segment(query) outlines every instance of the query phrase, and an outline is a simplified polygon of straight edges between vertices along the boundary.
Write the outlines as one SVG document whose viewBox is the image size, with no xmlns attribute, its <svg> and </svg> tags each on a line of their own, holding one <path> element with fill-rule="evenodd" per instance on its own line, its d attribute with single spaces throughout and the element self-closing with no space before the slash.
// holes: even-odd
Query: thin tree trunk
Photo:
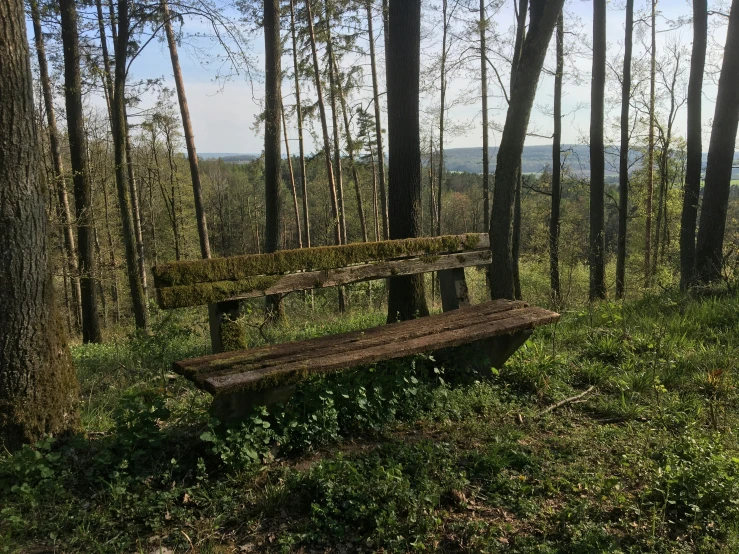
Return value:
<svg viewBox="0 0 739 554">
<path fill-rule="evenodd" d="M 80 64 L 80 53 L 77 23 L 77 11 L 73 0 L 60 0 L 61 31 L 64 54 L 65 98 L 70 155 L 73 177 L 78 240 L 78 248 L 82 313 L 82 327 L 83 343 L 98 343 L 102 341 L 95 277 L 97 273 L 92 222 L 92 194 L 89 171 L 85 151 L 85 135 Z"/>
<path fill-rule="evenodd" d="M 112 121 L 117 190 L 123 230 L 123 240 L 126 252 L 127 271 L 134 311 L 135 321 L 138 328 L 146 329 L 148 325 L 148 314 L 143 286 L 139 269 L 134 222 L 131 210 L 131 200 L 126 171 L 126 136 L 125 87 L 128 37 L 129 11 L 128 0 L 118 0 L 118 16 L 119 28 L 117 45 L 115 49 L 116 58 Z"/>
<path fill-rule="evenodd" d="M 617 244 L 616 283 L 616 299 L 623 298 L 625 290 L 625 271 L 627 248 L 627 238 L 629 178 L 628 172 L 629 166 L 630 110 L 631 88 L 631 69 L 633 42 L 633 22 L 634 0 L 626 0 L 625 44 L 621 101 L 620 142 L 619 193 L 619 220 Z"/>
<path fill-rule="evenodd" d="M 0 143 L 3 149 L 0 159 L 0 247 L 4 259 L 0 267 L 0 399 L 0 443 L 6 449 L 12 451 L 47 434 L 56 435 L 75 428 L 79 422 L 77 409 L 78 385 L 62 325 L 55 305 L 49 256 L 48 225 L 44 188 L 38 174 L 41 159 L 34 108 L 33 87 L 23 2 L 19 0 L 3 0 L 0 4 L 0 57 L 2 64 L 0 75 Z"/>
<path fill-rule="evenodd" d="M 382 236 L 380 232 L 379 202 L 378 195 L 378 187 L 377 170 L 374 157 L 374 151 L 370 145 L 370 159 L 372 171 L 373 191 L 373 203 L 374 225 L 374 235 L 375 241 L 380 241 Z"/>
<path fill-rule="evenodd" d="M 492 256 L 490 285 L 492 299 L 515 297 L 512 225 L 517 177 L 520 172 L 520 161 L 531 111 L 542 66 L 557 19 L 565 0 L 534 0 L 530 27 L 522 48 L 515 81 L 509 96 L 510 101 L 498 152 L 495 172 L 490 234 Z"/>
<path fill-rule="evenodd" d="M 210 258 L 210 248 L 200 175 L 199 166 L 193 131 L 179 59 L 177 46 L 172 26 L 167 0 L 161 1 L 164 23 L 176 87 L 186 145 L 192 183 L 201 257 L 205 259 Z"/>
<path fill-rule="evenodd" d="M 438 178 L 437 201 L 437 235 L 441 237 L 442 231 L 442 199 L 444 172 L 444 133 L 446 109 L 446 99 L 447 77 L 446 72 L 447 52 L 448 30 L 449 24 L 447 18 L 448 4 L 448 0 L 442 0 L 442 23 L 443 27 L 442 36 L 442 44 L 440 74 L 440 100 L 439 133 Z"/>
<path fill-rule="evenodd" d="M 388 52 L 388 113 L 390 144 L 390 171 L 389 208 L 391 239 L 420 236 L 419 219 L 421 199 L 421 160 L 419 120 L 421 0 L 390 0 L 390 48 Z M 388 322 L 428 315 L 423 274 L 404 277 L 394 277 L 389 281 Z"/>
<path fill-rule="evenodd" d="M 281 112 L 284 140 L 288 165 L 290 178 L 291 190 L 293 200 L 295 221 L 296 225 L 296 232 L 297 244 L 299 248 L 303 248 L 303 242 L 302 238 L 300 214 L 297 196 L 297 192 L 294 174 L 292 160 L 290 152 L 288 137 L 286 120 L 284 107 L 283 105 Z"/>
<path fill-rule="evenodd" d="M 704 194 L 697 240 L 696 257 L 696 273 L 701 282 L 706 283 L 720 279 L 723 268 L 723 244 L 726 222 L 735 145 L 739 123 L 739 34 L 739 0 L 733 0 L 730 15 L 723 61 L 720 77 L 707 163 Z"/>
<path fill-rule="evenodd" d="M 126 107 L 124 103 L 124 114 L 126 119 L 125 126 L 125 143 L 126 165 L 131 207 L 134 227 L 137 255 L 137 263 L 145 302 L 147 301 L 148 293 L 146 267 L 142 228 L 141 224 L 140 205 L 138 190 L 132 153 L 130 129 Z"/>
<path fill-rule="evenodd" d="M 702 126 L 701 121 L 703 80 L 707 45 L 708 20 L 707 7 L 707 0 L 693 0 L 693 41 L 687 103 L 687 154 L 683 203 L 681 219 L 680 244 L 681 276 L 681 288 L 685 290 L 695 283 L 695 268 L 696 246 L 695 240 L 699 206 L 702 166 Z"/>
<path fill-rule="evenodd" d="M 649 126 L 648 137 L 647 167 L 648 171 L 647 176 L 646 218 L 645 235 L 644 282 L 646 288 L 651 285 L 651 253 L 653 202 L 654 173 L 653 169 L 654 163 L 654 129 L 655 107 L 656 67 L 656 12 L 657 0 L 651 0 L 651 44 L 650 77 Z"/>
<path fill-rule="evenodd" d="M 367 12 L 371 68 L 373 88 L 373 100 L 375 116 L 375 132 L 377 148 L 379 183 L 379 193 L 381 202 L 383 237 L 385 239 L 389 238 L 388 227 L 387 186 L 385 175 L 385 165 L 382 130 L 382 125 L 380 101 L 374 36 L 373 23 L 372 0 L 367 0 L 366 6 Z"/>
<path fill-rule="evenodd" d="M 483 143 L 482 162 L 483 178 L 482 176 L 483 199 L 483 224 L 485 230 L 489 228 L 490 211 L 489 176 L 489 136 L 488 103 L 487 62 L 487 51 L 486 40 L 487 22 L 485 0 L 480 0 L 480 14 L 479 25 L 480 41 L 481 85 L 482 107 L 482 139 Z"/>
<path fill-rule="evenodd" d="M 307 11 L 308 26 L 314 70 L 316 91 L 322 130 L 323 140 L 323 147 L 331 202 L 335 244 L 340 245 L 342 241 L 338 204 L 333 168 L 331 158 L 331 150 L 327 124 L 327 120 L 322 88 L 320 66 L 316 46 L 312 12 L 311 7 L 311 0 L 305 0 Z"/>
<path fill-rule="evenodd" d="M 561 300 L 561 291 L 559 267 L 559 258 L 560 214 L 561 198 L 562 194 L 561 189 L 561 139 L 562 117 L 562 89 L 564 65 L 564 54 L 563 50 L 564 34 L 563 14 L 561 12 L 557 19 L 556 40 L 556 66 L 554 86 L 554 125 L 552 152 L 552 202 L 549 226 L 550 276 L 550 283 L 552 299 L 558 304 Z"/>
<path fill-rule="evenodd" d="M 49 132 L 49 139 L 54 176 L 54 186 L 57 193 L 60 219 L 63 225 L 64 245 L 66 249 L 65 262 L 68 266 L 72 295 L 72 312 L 77 330 L 81 328 L 82 323 L 81 289 L 78 269 L 76 244 L 65 180 L 60 146 L 51 86 L 37 0 L 31 0 L 30 4 L 34 31 L 35 44 L 39 66 L 39 71 Z"/>
<path fill-rule="evenodd" d="M 590 275 L 589 296 L 591 300 L 605 298 L 606 294 L 605 279 L 604 201 L 605 156 L 604 135 L 604 105 L 606 70 L 606 0 L 593 0 L 593 52 L 591 94 L 590 148 L 590 249 L 589 253 Z"/>
<path fill-rule="evenodd" d="M 303 116 L 301 100 L 301 91 L 300 86 L 295 23 L 294 0 L 290 0 L 290 15 L 292 43 L 293 64 L 295 85 L 296 105 L 296 112 L 298 123 L 298 132 L 300 163 L 301 187 L 303 198 L 303 216 L 305 231 L 305 246 L 309 248 L 311 243 L 307 182 L 306 168 L 304 148 L 303 125 Z"/>
</svg>

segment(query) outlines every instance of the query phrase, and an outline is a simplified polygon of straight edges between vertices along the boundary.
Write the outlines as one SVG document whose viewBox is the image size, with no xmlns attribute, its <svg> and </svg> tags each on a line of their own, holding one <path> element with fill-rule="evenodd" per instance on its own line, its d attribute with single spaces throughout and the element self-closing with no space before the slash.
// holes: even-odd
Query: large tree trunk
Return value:
<svg viewBox="0 0 739 554">
<path fill-rule="evenodd" d="M 304 146 L 303 127 L 303 116 L 301 100 L 301 95 L 297 49 L 297 44 L 295 20 L 294 0 L 290 0 L 290 17 L 292 44 L 293 65 L 295 86 L 296 104 L 296 112 L 298 123 L 298 133 L 300 164 L 301 186 L 303 201 L 303 217 L 305 232 L 305 246 L 309 248 L 311 245 L 307 181 Z"/>
<path fill-rule="evenodd" d="M 201 255 L 202 258 L 210 258 L 210 249 L 207 225 L 207 220 L 205 212 L 197 153 L 194 140 L 194 136 L 178 54 L 177 46 L 172 26 L 167 0 L 162 0 L 162 9 L 164 21 L 164 25 L 168 43 L 182 121 L 190 169 Z"/>
<path fill-rule="evenodd" d="M 332 211 L 335 244 L 340 245 L 342 241 L 338 204 L 333 168 L 331 158 L 331 150 L 324 99 L 323 98 L 323 89 L 320 77 L 320 66 L 317 52 L 311 5 L 311 0 L 305 0 L 307 15 L 309 35 L 313 64 L 315 82 L 323 139 L 323 146 Z"/>
<path fill-rule="evenodd" d="M 45 434 L 58 434 L 73 428 L 78 424 L 77 404 L 78 386 L 62 325 L 56 310 L 51 276 L 44 188 L 37 172 L 41 162 L 34 110 L 33 87 L 23 2 L 19 0 L 3 0 L 0 4 L 0 57 L 2 65 L 0 76 L 0 164 L 0 249 L 3 258 L 0 267 L 0 399 L 0 448 L 14 450 L 24 443 L 31 443 Z"/>
<path fill-rule="evenodd" d="M 480 36 L 481 87 L 482 107 L 482 168 L 483 208 L 484 212 L 483 217 L 484 230 L 489 228 L 490 210 L 489 179 L 489 129 L 487 67 L 487 57 L 486 34 L 488 24 L 486 14 L 485 0 L 480 0 L 479 32 Z"/>
<path fill-rule="evenodd" d="M 370 52 L 370 56 L 373 90 L 373 100 L 375 116 L 375 133 L 377 146 L 377 150 L 379 181 L 379 194 L 380 198 L 383 234 L 382 236 L 385 240 L 389 237 L 388 230 L 388 221 L 387 188 L 385 174 L 385 165 L 382 130 L 382 125 L 380 101 L 373 25 L 372 0 L 367 0 L 366 4 L 368 25 Z"/>
<path fill-rule="evenodd" d="M 514 299 L 514 272 L 512 224 L 517 179 L 520 172 L 520 161 L 531 111 L 544 59 L 558 16 L 565 0 L 535 0 L 532 4 L 532 14 L 530 27 L 524 42 L 514 85 L 511 90 L 509 106 L 498 152 L 495 174 L 490 234 L 492 257 L 490 286 L 492 298 Z"/>
<path fill-rule="evenodd" d="M 590 152 L 590 247 L 589 252 L 590 280 L 589 295 L 591 300 L 606 297 L 605 277 L 604 196 L 605 161 L 604 140 L 604 106 L 606 71 L 606 0 L 593 0 L 593 51 L 591 93 Z"/>
<path fill-rule="evenodd" d="M 421 188 L 421 161 L 419 111 L 420 77 L 420 33 L 421 25 L 420 0 L 391 0 L 389 8 L 390 38 L 388 56 L 388 113 L 390 144 L 389 209 L 390 239 L 397 239 L 420 236 Z M 388 323 L 428 315 L 423 275 L 392 278 L 389 284 Z"/>
<path fill-rule="evenodd" d="M 696 259 L 696 272 L 700 281 L 705 283 L 719 279 L 723 268 L 723 247 L 735 145 L 739 123 L 739 42 L 739 0 L 733 0 L 730 15 L 723 61 L 720 77 L 707 163 L 704 194 L 697 240 Z"/>
<path fill-rule="evenodd" d="M 82 320 L 81 289 L 78 268 L 76 242 L 64 175 L 63 165 L 55 114 L 51 82 L 48 71 L 48 67 L 38 5 L 37 0 L 31 0 L 30 4 L 34 31 L 35 44 L 39 66 L 39 73 L 47 118 L 50 148 L 54 175 L 54 186 L 57 193 L 59 207 L 58 214 L 63 227 L 65 253 L 65 262 L 68 266 L 72 292 L 72 304 L 71 309 L 77 329 L 81 328 Z"/>
<path fill-rule="evenodd" d="M 280 249 L 279 233 L 282 219 L 281 182 L 281 129 L 282 107 L 281 76 L 280 4 L 278 0 L 265 0 L 264 5 L 265 71 L 265 164 L 264 168 L 265 186 L 265 251 L 269 253 Z M 282 307 L 278 296 L 269 296 L 267 300 L 268 317 L 274 319 L 282 316 Z"/>
<path fill-rule="evenodd" d="M 645 287 L 651 286 L 651 252 L 653 205 L 654 169 L 654 134 L 656 71 L 656 12 L 657 0 L 651 0 L 651 45 L 650 78 L 649 124 L 647 152 L 647 187 L 645 236 L 644 279 Z"/>
<path fill-rule="evenodd" d="M 560 212 L 561 198 L 561 140 L 562 118 L 562 90 L 564 63 L 564 35 L 563 14 L 560 13 L 557 21 L 556 40 L 556 64 L 554 88 L 553 140 L 552 151 L 552 187 L 551 210 L 549 227 L 550 279 L 551 297 L 557 303 L 561 300 L 561 293 L 559 263 Z"/>
<path fill-rule="evenodd" d="M 85 149 L 85 134 L 80 65 L 80 54 L 76 7 L 73 0 L 60 0 L 61 32 L 64 54 L 65 98 L 67 125 L 75 201 L 75 211 L 78 233 L 78 245 L 82 314 L 82 327 L 83 343 L 97 343 L 102 342 L 95 276 L 97 271 L 93 237 L 92 216 L 92 194 Z"/>
<path fill-rule="evenodd" d="M 701 132 L 702 90 L 707 44 L 708 21 L 707 0 L 693 0 L 693 41 L 687 103 L 687 147 L 685 179 L 680 238 L 681 284 L 681 288 L 685 290 L 694 283 L 695 261 L 695 238 L 699 204 L 702 167 L 702 136 Z"/>
<path fill-rule="evenodd" d="M 127 271 L 133 306 L 135 321 L 137 328 L 147 329 L 148 323 L 148 315 L 146 300 L 139 270 L 137 246 L 133 216 L 131 210 L 131 201 L 126 170 L 126 134 L 125 89 L 129 24 L 128 0 L 118 0 L 118 16 L 119 28 L 117 36 L 114 90 L 112 105 L 112 129 L 114 149 L 115 168 L 119 207 L 121 214 L 123 237 L 126 255 Z"/>
<path fill-rule="evenodd" d="M 619 219 L 617 245 L 616 283 L 616 298 L 623 298 L 625 287 L 625 270 L 627 246 L 628 199 L 629 177 L 628 173 L 629 165 L 630 111 L 631 89 L 631 69 L 633 42 L 633 22 L 634 0 L 627 0 L 626 7 L 625 39 L 622 84 L 620 134 L 619 185 Z"/>
</svg>

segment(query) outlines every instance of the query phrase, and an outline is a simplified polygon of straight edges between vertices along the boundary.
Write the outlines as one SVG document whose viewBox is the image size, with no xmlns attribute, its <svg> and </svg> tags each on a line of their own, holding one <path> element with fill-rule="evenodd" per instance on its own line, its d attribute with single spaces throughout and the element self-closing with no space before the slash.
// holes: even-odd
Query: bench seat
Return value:
<svg viewBox="0 0 739 554">
<path fill-rule="evenodd" d="M 241 392 L 281 389 L 311 375 L 371 364 L 380 361 L 400 358 L 424 352 L 434 351 L 499 337 L 507 341 L 520 343 L 497 347 L 497 357 L 508 358 L 535 327 L 555 322 L 559 319 L 559 314 L 518 301 L 497 300 L 458 309 L 423 318 L 391 324 L 365 330 L 267 346 L 236 352 L 228 352 L 176 362 L 173 369 L 216 397 Z M 506 359 L 490 360 L 496 367 L 504 363 Z"/>
</svg>

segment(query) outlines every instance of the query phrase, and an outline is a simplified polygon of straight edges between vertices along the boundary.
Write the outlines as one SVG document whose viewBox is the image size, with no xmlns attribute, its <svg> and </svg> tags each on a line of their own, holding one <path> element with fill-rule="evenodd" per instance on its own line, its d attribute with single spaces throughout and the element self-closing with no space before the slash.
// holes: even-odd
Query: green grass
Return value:
<svg viewBox="0 0 739 554">
<path fill-rule="evenodd" d="M 739 468 L 737 368 L 739 357 L 739 297 L 727 293 L 692 297 L 669 291 L 625 302 L 579 305 L 570 300 L 559 324 L 542 329 L 499 371 L 482 371 L 474 348 L 461 348 L 451 360 L 421 356 L 304 382 L 288 405 L 258 410 L 242 425 L 226 429 L 207 415 L 209 397 L 168 372 L 171 361 L 207 352 L 204 313 L 184 310 L 156 315 L 152 335 L 123 336 L 104 345 L 73 348 L 82 388 L 84 434 L 63 439 L 49 440 L 0 459 L 0 552 L 30 551 L 83 552 L 158 552 L 160 547 L 175 552 L 541 552 L 736 552 L 739 548 Z M 366 288 L 353 288 L 350 314 L 334 315 L 332 292 L 315 296 L 313 303 L 299 295 L 287 298 L 289 320 L 275 328 L 260 328 L 259 304 L 251 304 L 244 321 L 252 344 L 283 341 L 374 326 L 384 321 L 379 288 L 369 297 Z M 526 297 L 546 305 L 546 272 L 533 264 L 525 267 Z M 571 298 L 581 298 L 586 270 L 577 266 L 570 275 Z M 592 388 L 582 399 L 543 414 L 544 408 Z M 471 292 L 476 299 L 484 296 L 482 277 L 471 272 Z"/>
</svg>

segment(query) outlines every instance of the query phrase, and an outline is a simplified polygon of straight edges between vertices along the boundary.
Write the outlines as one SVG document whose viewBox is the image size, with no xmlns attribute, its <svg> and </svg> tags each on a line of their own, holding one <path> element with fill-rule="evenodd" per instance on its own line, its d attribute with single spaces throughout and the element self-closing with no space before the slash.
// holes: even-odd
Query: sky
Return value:
<svg viewBox="0 0 739 554">
<path fill-rule="evenodd" d="M 257 73 L 235 75 L 225 82 L 218 78 L 217 63 L 205 66 L 203 53 L 220 54 L 222 49 L 214 42 L 195 37 L 180 47 L 180 58 L 198 151 L 202 153 L 259 153 L 263 147 L 263 138 L 255 123 L 263 95 L 263 85 Z M 592 1 L 568 0 L 566 4 L 565 31 L 566 64 L 563 103 L 563 143 L 586 142 L 589 125 L 590 71 L 591 59 L 588 51 L 592 25 Z M 451 98 L 448 119 L 452 132 L 446 141 L 446 147 L 481 147 L 482 141 L 478 78 L 479 61 L 471 60 L 470 69 L 463 69 L 450 82 L 447 95 Z M 660 0 L 658 6 L 658 54 L 676 40 L 686 48 L 687 54 L 681 62 L 683 69 L 679 96 L 686 96 L 692 29 L 688 24 L 676 28 L 676 22 L 692 14 L 689 0 Z M 130 78 L 139 79 L 162 77 L 174 89 L 172 70 L 166 42 L 154 40 L 131 65 Z M 545 72 L 540 81 L 534 109 L 530 121 L 528 145 L 551 143 L 552 119 L 548 112 L 553 93 L 553 78 Z M 427 68 L 436 63 L 441 49 L 440 14 L 436 8 L 439 0 L 424 0 L 423 8 L 422 64 Z M 624 0 L 613 0 L 608 2 L 607 21 L 608 59 L 621 71 L 624 25 Z M 489 43 L 494 35 L 499 35 L 502 51 L 511 47 L 506 37 L 513 25 L 513 0 L 504 0 L 505 4 L 491 18 Z M 422 132 L 428 135 L 438 116 L 432 116 L 434 106 L 438 112 L 438 76 L 427 81 L 432 89 L 422 95 Z M 709 24 L 714 26 L 709 33 L 709 69 L 719 63 L 726 31 L 721 16 L 713 16 Z M 490 116 L 493 127 L 502 128 L 505 117 L 505 104 L 494 76 L 490 74 Z M 716 89 L 714 76 L 708 76 L 704 87 L 703 118 L 706 145 L 714 108 Z M 613 71 L 608 71 L 607 94 L 613 101 L 607 108 L 607 117 L 617 124 L 620 85 Z M 263 36 L 256 30 L 251 38 L 248 48 L 256 68 L 263 65 Z M 648 27 L 641 43 L 635 30 L 634 59 L 645 57 L 646 51 L 643 41 L 649 41 Z M 189 32 L 207 32 L 205 22 L 187 19 L 185 29 Z M 351 105 L 367 106 L 371 96 L 371 91 L 363 90 L 362 94 L 349 99 Z M 378 12 L 375 22 L 378 55 L 383 57 L 384 43 L 380 34 L 381 22 Z M 292 103 L 293 82 L 291 78 L 282 82 L 286 105 Z M 685 135 L 685 109 L 683 105 L 676 121 L 676 134 Z M 636 20 L 649 7 L 648 0 L 636 0 Z M 368 59 L 353 58 L 348 55 L 344 65 L 368 66 Z M 304 102 L 315 94 L 309 83 L 303 83 Z M 283 58 L 283 69 L 292 69 L 292 60 L 289 50 Z M 295 121 L 287 123 L 291 142 L 296 140 Z M 490 139 L 491 146 L 496 146 L 501 134 L 493 128 Z M 493 55 L 493 61 L 503 74 L 505 64 Z M 553 68 L 553 56 L 549 55 L 545 67 Z M 152 95 L 144 98 L 143 106 L 154 102 Z M 311 151 L 318 149 L 312 139 L 306 147 Z M 460 12 L 464 18 L 473 18 L 475 14 Z M 102 107 L 102 99 L 91 101 Z M 366 74 L 368 89 L 370 84 L 368 68 Z M 572 78 L 576 71 L 581 75 L 579 79 Z"/>
</svg>

